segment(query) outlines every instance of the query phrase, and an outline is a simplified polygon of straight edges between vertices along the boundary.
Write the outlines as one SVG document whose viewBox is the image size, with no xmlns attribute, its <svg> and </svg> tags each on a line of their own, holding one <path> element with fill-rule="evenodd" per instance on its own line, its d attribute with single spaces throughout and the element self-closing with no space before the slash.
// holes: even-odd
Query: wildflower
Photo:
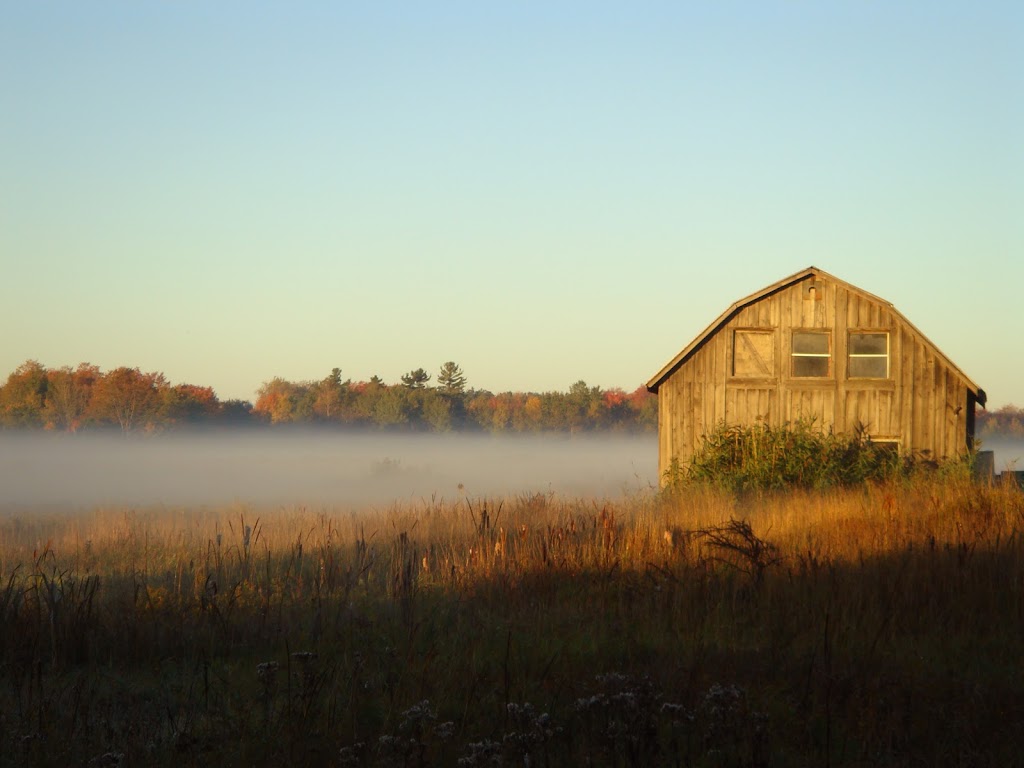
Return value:
<svg viewBox="0 0 1024 768">
<path fill-rule="evenodd" d="M 469 743 L 466 748 L 468 754 L 458 759 L 457 764 L 461 768 L 475 768 L 488 765 L 500 765 L 502 761 L 502 744 L 486 739 L 480 742 Z"/>
<path fill-rule="evenodd" d="M 121 765 L 124 761 L 125 757 L 124 753 L 114 752 L 111 751 L 90 760 L 88 764 L 89 768 L 113 768 Z"/>
<path fill-rule="evenodd" d="M 436 715 L 431 708 L 430 701 L 425 699 L 409 708 L 409 709 L 402 713 L 403 720 L 399 725 L 400 730 L 405 730 L 419 727 L 422 722 L 436 720 Z"/>
<path fill-rule="evenodd" d="M 455 725 L 453 721 L 447 721 L 440 724 L 434 728 L 434 734 L 440 741 L 446 741 L 453 737 L 455 732 Z"/>
<path fill-rule="evenodd" d="M 279 669 L 279 663 L 275 661 L 269 661 L 257 665 L 257 677 L 264 685 L 268 689 L 273 686 L 276 680 L 276 676 Z"/>
<path fill-rule="evenodd" d="M 365 749 L 365 744 L 362 742 L 358 742 L 350 746 L 342 747 L 339 751 L 339 764 L 342 766 L 356 766 L 362 764 L 362 755 Z"/>
<path fill-rule="evenodd" d="M 687 712 L 686 708 L 680 704 L 668 702 L 665 702 L 661 705 L 660 710 L 661 714 L 664 714 L 674 718 L 684 718 L 692 720 L 693 716 Z"/>
</svg>

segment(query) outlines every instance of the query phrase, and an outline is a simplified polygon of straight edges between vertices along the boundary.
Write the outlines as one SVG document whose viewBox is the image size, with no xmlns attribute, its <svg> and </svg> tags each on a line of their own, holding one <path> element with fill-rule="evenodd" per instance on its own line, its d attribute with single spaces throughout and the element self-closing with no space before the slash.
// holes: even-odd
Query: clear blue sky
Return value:
<svg viewBox="0 0 1024 768">
<path fill-rule="evenodd" d="M 891 301 L 989 393 L 991 406 L 1024 399 L 1024 3 L 952 3 L 491 3 L 3 2 L 0 9 L 0 376 L 32 357 L 52 368 L 88 361 L 107 369 L 123 365 L 163 371 L 171 381 L 213 385 L 221 397 L 249 397 L 270 377 L 321 378 L 337 365 L 353 380 L 380 374 L 387 382 L 420 365 L 433 372 L 449 358 L 463 366 L 471 385 L 496 391 L 567 389 L 573 381 L 631 389 L 644 382 L 734 300 L 812 264 Z"/>
</svg>

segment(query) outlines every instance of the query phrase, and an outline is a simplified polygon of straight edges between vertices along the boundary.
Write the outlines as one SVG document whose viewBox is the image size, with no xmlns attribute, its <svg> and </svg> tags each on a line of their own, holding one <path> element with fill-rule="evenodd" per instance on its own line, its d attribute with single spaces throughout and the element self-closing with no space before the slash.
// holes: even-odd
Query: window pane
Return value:
<svg viewBox="0 0 1024 768">
<path fill-rule="evenodd" d="M 888 351 L 887 334 L 883 333 L 852 333 L 850 336 L 850 354 L 855 355 L 886 355 Z"/>
<path fill-rule="evenodd" d="M 828 377 L 830 357 L 798 357 L 796 356 L 792 358 L 793 362 L 793 377 Z"/>
<path fill-rule="evenodd" d="M 793 335 L 793 354 L 829 354 L 829 334 L 816 332 L 795 332 Z"/>
<path fill-rule="evenodd" d="M 849 361 L 849 376 L 852 378 L 886 378 L 888 374 L 887 367 L 888 359 L 885 355 L 880 357 L 851 357 Z"/>
<path fill-rule="evenodd" d="M 774 334 L 770 332 L 736 330 L 734 337 L 734 364 L 733 375 L 739 377 L 770 377 L 774 375 Z"/>
<path fill-rule="evenodd" d="M 885 438 L 869 438 L 870 443 L 879 451 L 884 451 L 893 455 L 898 455 L 899 451 L 899 444 L 898 440 Z"/>
</svg>

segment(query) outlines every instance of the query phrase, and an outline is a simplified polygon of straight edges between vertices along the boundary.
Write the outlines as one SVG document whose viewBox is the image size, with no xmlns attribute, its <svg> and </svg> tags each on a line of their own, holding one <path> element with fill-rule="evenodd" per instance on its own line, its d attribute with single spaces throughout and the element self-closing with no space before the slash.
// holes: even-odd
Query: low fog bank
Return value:
<svg viewBox="0 0 1024 768">
<path fill-rule="evenodd" d="M 657 485 L 657 441 L 654 436 L 518 437 L 296 433 L 277 434 L 244 432 L 236 434 L 167 435 L 129 438 L 107 435 L 0 434 L 0 508 L 52 506 L 93 507 L 103 505 L 211 505 L 240 502 L 256 505 L 307 504 L 343 505 L 379 504 L 401 499 L 456 498 L 461 491 L 472 497 L 553 491 L 560 494 L 611 497 Z"/>
<path fill-rule="evenodd" d="M 994 451 L 995 471 L 1000 473 L 1006 470 L 1024 471 L 1024 438 L 1005 436 L 990 436 L 981 439 L 980 450 Z"/>
</svg>

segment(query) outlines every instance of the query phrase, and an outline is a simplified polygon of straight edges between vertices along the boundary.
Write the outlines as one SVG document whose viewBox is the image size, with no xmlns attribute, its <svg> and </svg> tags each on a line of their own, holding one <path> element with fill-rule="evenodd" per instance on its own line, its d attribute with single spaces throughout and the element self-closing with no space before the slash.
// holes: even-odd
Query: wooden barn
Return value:
<svg viewBox="0 0 1024 768">
<path fill-rule="evenodd" d="M 941 458 L 964 454 L 973 442 L 975 403 L 985 404 L 986 394 L 912 324 L 888 302 L 812 266 L 734 303 L 651 379 L 646 386 L 659 397 L 659 470 L 662 478 L 674 459 L 685 465 L 704 435 L 721 423 L 740 425 L 762 421 L 774 426 L 810 419 L 823 428 L 840 433 L 862 427 L 872 440 L 892 443 L 902 452 Z"/>
</svg>

